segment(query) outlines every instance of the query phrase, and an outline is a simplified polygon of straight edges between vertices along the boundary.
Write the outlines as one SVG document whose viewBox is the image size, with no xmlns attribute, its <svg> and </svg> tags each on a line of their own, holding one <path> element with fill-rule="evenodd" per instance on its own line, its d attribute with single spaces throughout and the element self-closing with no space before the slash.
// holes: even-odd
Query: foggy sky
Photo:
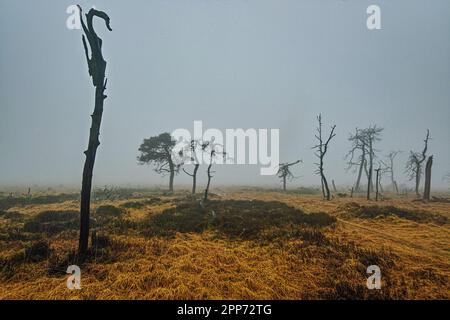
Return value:
<svg viewBox="0 0 450 320">
<path fill-rule="evenodd" d="M 396 163 L 398 184 L 407 182 L 403 167 L 410 150 L 421 151 L 427 127 L 431 130 L 430 154 L 434 154 L 433 183 L 435 187 L 448 185 L 441 177 L 450 171 L 450 1 L 387 0 L 282 0 L 148 0 L 142 1 L 78 1 L 86 11 L 93 6 L 110 14 L 112 33 L 97 20 L 96 31 L 103 40 L 103 52 L 107 63 L 108 88 L 94 175 L 94 185 L 113 184 L 152 185 L 166 184 L 167 179 L 157 176 L 150 167 L 137 165 L 138 147 L 144 138 L 181 128 L 193 130 L 193 120 L 202 120 L 205 128 L 280 129 L 280 161 L 293 161 L 300 158 L 305 162 L 295 169 L 296 180 L 290 186 L 319 184 L 320 180 L 314 173 L 314 131 L 317 113 L 322 112 L 326 131 L 335 123 L 337 136 L 331 143 L 325 166 L 328 178 L 340 185 L 353 183 L 356 175 L 346 171 L 344 156 L 349 148 L 348 136 L 355 128 L 376 124 L 385 128 L 383 139 L 377 146 L 382 157 L 392 150 L 403 150 Z M 42 1 L 0 0 L 0 185 L 63 184 L 79 187 L 94 100 L 94 89 L 88 73 L 81 41 L 81 30 L 68 30 L 66 7 L 76 3 L 69 1 Z M 217 166 L 213 184 L 269 185 L 278 183 L 278 178 L 259 175 L 259 166 Z M 366 28 L 366 7 L 377 3 L 382 9 L 382 30 L 370 31 Z M 190 184 L 190 178 L 182 173 L 174 179 L 176 183 Z M 204 181 L 206 168 L 200 168 L 200 182 Z"/>
</svg>

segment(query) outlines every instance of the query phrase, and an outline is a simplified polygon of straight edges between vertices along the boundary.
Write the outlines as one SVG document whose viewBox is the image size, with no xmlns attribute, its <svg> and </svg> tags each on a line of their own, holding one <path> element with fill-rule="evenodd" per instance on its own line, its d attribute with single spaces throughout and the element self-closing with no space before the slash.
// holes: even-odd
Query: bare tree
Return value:
<svg viewBox="0 0 450 320">
<path fill-rule="evenodd" d="M 415 180 L 415 192 L 417 196 L 420 196 L 419 190 L 421 177 L 423 173 L 422 170 L 424 161 L 426 160 L 429 140 L 430 140 L 430 133 L 428 129 L 427 130 L 426 138 L 424 140 L 424 147 L 421 153 L 418 152 L 410 151 L 410 155 L 408 160 L 406 164 L 406 172 L 409 176 L 409 180 Z"/>
<path fill-rule="evenodd" d="M 286 191 L 286 181 L 287 179 L 291 180 L 295 178 L 295 177 L 290 170 L 290 166 L 291 167 L 303 161 L 301 160 L 297 160 L 297 161 L 290 163 L 283 163 L 279 165 L 279 169 L 277 174 L 280 179 L 282 179 L 283 185 L 283 191 Z"/>
<path fill-rule="evenodd" d="M 193 172 L 189 173 L 188 171 L 183 168 L 183 170 L 187 175 L 191 176 L 193 180 L 192 189 L 192 194 L 195 194 L 196 192 L 197 173 L 200 165 L 197 152 L 204 152 L 208 145 L 208 143 L 201 143 L 197 140 L 191 140 L 189 147 L 189 157 L 194 166 Z"/>
<path fill-rule="evenodd" d="M 369 192 L 372 188 L 373 190 L 373 183 L 371 177 L 372 176 L 369 170 L 368 163 L 369 163 L 367 159 L 364 163 L 364 168 L 365 174 L 367 178 L 367 182 L 368 186 L 366 189 L 366 192 Z"/>
<path fill-rule="evenodd" d="M 380 136 L 384 129 L 375 125 L 367 128 L 363 130 L 363 137 L 365 140 L 365 144 L 367 147 L 368 161 L 366 161 L 366 166 L 365 168 L 368 182 L 367 193 L 367 199 L 370 200 L 370 193 L 373 188 L 373 168 L 374 162 L 377 156 L 376 155 L 377 150 L 375 148 L 375 143 L 381 140 Z M 367 167 L 368 164 L 368 169 Z"/>
<path fill-rule="evenodd" d="M 95 89 L 95 102 L 94 111 L 91 116 L 92 124 L 90 130 L 88 146 L 87 150 L 84 152 L 86 157 L 83 172 L 80 207 L 80 231 L 78 252 L 81 257 L 87 254 L 89 237 L 90 203 L 93 171 L 97 149 L 100 144 L 99 139 L 100 129 L 103 111 L 104 100 L 107 99 L 105 93 L 107 82 L 105 78 L 106 62 L 103 57 L 102 50 L 102 39 L 98 37 L 93 26 L 93 18 L 96 16 L 104 20 L 109 31 L 113 31 L 110 27 L 110 18 L 105 12 L 92 9 L 86 15 L 86 24 L 82 15 L 82 9 L 78 5 L 81 23 L 84 33 L 82 40 L 88 65 L 88 70 L 93 82 Z M 86 41 L 86 37 L 90 46 L 91 58 L 89 58 L 88 47 Z"/>
<path fill-rule="evenodd" d="M 381 160 L 380 161 L 383 167 L 382 169 L 382 173 L 387 174 L 388 174 L 390 178 L 391 186 L 392 190 L 399 194 L 399 191 L 397 182 L 395 178 L 394 167 L 395 169 L 394 163 L 395 165 L 395 158 L 403 151 L 397 150 L 396 151 L 392 151 L 386 156 L 387 160 L 386 162 Z"/>
<path fill-rule="evenodd" d="M 356 128 L 355 133 L 350 135 L 348 139 L 352 144 L 351 150 L 347 153 L 345 157 L 348 161 L 347 171 L 351 169 L 357 170 L 355 169 L 358 168 L 358 173 L 356 182 L 354 188 L 354 192 L 360 192 L 360 185 L 362 174 L 366 164 L 366 158 L 367 150 L 365 142 L 366 142 L 363 135 L 363 130 Z"/>
<path fill-rule="evenodd" d="M 226 155 L 225 151 L 223 151 L 223 146 L 214 142 L 214 138 L 212 141 L 206 142 L 204 144 L 205 148 L 203 149 L 208 152 L 209 156 L 209 164 L 207 170 L 207 184 L 204 192 L 204 196 L 203 201 L 207 202 L 211 181 L 211 180 L 215 171 L 212 171 L 212 166 L 216 158 L 220 156 L 225 157 Z"/>
<path fill-rule="evenodd" d="M 367 178 L 368 184 L 368 196 L 370 195 L 370 191 L 373 190 L 373 168 L 374 162 L 377 157 L 375 147 L 375 143 L 381 139 L 380 137 L 383 129 L 375 125 L 364 129 L 355 128 L 355 133 L 351 134 L 348 139 L 352 145 L 350 151 L 346 154 L 345 158 L 347 161 L 347 170 L 353 169 L 354 171 L 358 170 L 357 178 L 354 189 L 355 192 L 360 191 L 362 173 L 364 172 Z"/>
<path fill-rule="evenodd" d="M 327 180 L 325 176 L 324 169 L 324 158 L 328 150 L 329 143 L 336 135 L 335 133 L 336 125 L 333 125 L 326 141 L 323 137 L 322 124 L 322 118 L 320 113 L 317 117 L 318 123 L 317 132 L 315 136 L 318 141 L 317 145 L 312 148 L 316 150 L 315 154 L 319 161 L 316 165 L 319 166 L 315 174 L 319 174 L 321 178 L 322 193 L 325 199 L 331 200 L 330 192 Z"/>
</svg>

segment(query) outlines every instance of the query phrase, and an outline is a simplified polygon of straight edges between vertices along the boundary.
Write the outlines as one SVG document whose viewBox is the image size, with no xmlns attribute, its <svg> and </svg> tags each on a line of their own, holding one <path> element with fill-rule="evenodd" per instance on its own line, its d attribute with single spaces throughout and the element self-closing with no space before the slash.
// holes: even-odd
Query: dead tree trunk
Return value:
<svg viewBox="0 0 450 320">
<path fill-rule="evenodd" d="M 425 171 L 425 184 L 424 189 L 423 200 L 429 201 L 430 200 L 431 184 L 431 173 L 433 160 L 433 156 L 430 156 L 427 161 Z"/>
<path fill-rule="evenodd" d="M 402 152 L 400 151 L 391 151 L 388 156 L 389 160 L 388 172 L 390 173 L 390 178 L 393 191 L 395 191 L 398 196 L 399 193 L 398 186 L 396 180 L 395 181 L 394 166 L 394 161 L 398 154 Z"/>
<path fill-rule="evenodd" d="M 421 153 L 411 151 L 409 159 L 406 166 L 406 170 L 410 175 L 410 180 L 415 179 L 415 192 L 417 197 L 420 197 L 420 191 L 419 193 L 422 170 L 422 166 L 427 157 L 428 144 L 430 139 L 430 133 L 427 128 L 427 133 L 424 142 L 424 147 Z"/>
<path fill-rule="evenodd" d="M 204 199 L 203 197 L 204 202 L 206 202 L 208 198 L 208 196 L 211 180 L 213 176 L 212 173 L 211 169 L 213 164 L 213 159 L 215 155 L 215 147 L 213 143 L 210 144 L 211 148 L 210 155 L 210 161 L 207 170 L 207 184 L 204 193 Z"/>
<path fill-rule="evenodd" d="M 192 188 L 192 194 L 195 194 L 196 192 L 196 187 L 197 173 L 200 165 L 199 164 L 195 164 L 194 169 L 192 174 L 188 172 L 184 169 L 183 170 L 187 175 L 191 176 L 193 181 Z"/>
<path fill-rule="evenodd" d="M 371 192 L 373 189 L 373 180 L 372 182 L 373 174 L 373 156 L 374 158 L 373 151 L 373 142 L 371 138 L 368 139 L 369 149 L 369 161 L 368 178 L 367 197 L 368 200 L 370 200 L 370 196 Z"/>
<path fill-rule="evenodd" d="M 199 164 L 196 164 L 194 170 L 193 175 L 193 179 L 192 194 L 195 194 L 196 192 L 196 187 L 197 173 L 199 166 Z"/>
<path fill-rule="evenodd" d="M 211 170 L 214 162 L 215 157 L 219 156 L 219 155 L 224 157 L 225 160 L 226 153 L 227 152 L 223 151 L 223 146 L 219 144 L 214 143 L 214 139 L 210 140 L 212 141 L 206 143 L 202 149 L 204 150 L 208 147 L 208 145 L 211 150 L 209 153 L 210 158 L 209 159 L 209 164 L 207 170 L 207 184 L 205 189 L 203 201 L 206 202 L 208 198 L 208 195 L 212 177 L 214 176 L 211 174 L 215 172 Z M 219 149 L 215 148 L 219 147 Z"/>
<path fill-rule="evenodd" d="M 359 192 L 360 188 L 360 183 L 364 167 L 365 159 L 365 147 L 363 144 L 362 149 L 361 162 L 360 162 L 358 174 L 357 180 L 355 186 L 355 191 L 358 192 Z"/>
<path fill-rule="evenodd" d="M 370 166 L 368 172 L 367 178 L 368 176 L 367 196 L 367 200 L 370 200 L 371 194 L 369 193 L 371 193 L 372 177 L 372 169 Z"/>
<path fill-rule="evenodd" d="M 192 177 L 192 189 L 191 193 L 194 195 L 196 192 L 197 174 L 200 164 L 198 158 L 197 151 L 201 151 L 198 148 L 201 147 L 201 149 L 202 153 L 208 145 L 209 144 L 200 144 L 198 140 L 191 140 L 190 143 L 189 150 L 188 150 L 190 153 L 189 158 L 194 164 L 194 168 L 193 173 L 191 173 L 187 172 L 183 167 L 183 171 L 189 176 Z"/>
<path fill-rule="evenodd" d="M 420 183 L 422 171 L 421 171 L 422 169 L 421 164 L 418 162 L 416 165 L 416 171 L 417 173 L 415 177 L 415 190 L 416 196 L 420 196 L 420 192 L 419 187 L 420 189 Z"/>
<path fill-rule="evenodd" d="M 379 188 L 380 182 L 379 184 L 380 179 L 379 181 L 380 175 L 380 171 L 381 169 L 380 168 L 375 170 L 376 172 L 376 201 L 378 201 L 379 197 Z"/>
<path fill-rule="evenodd" d="M 385 192 L 384 191 L 382 183 L 382 178 L 383 170 L 381 167 L 377 170 L 379 170 L 377 181 L 378 186 L 379 190 L 379 194 L 381 195 Z"/>
<path fill-rule="evenodd" d="M 287 187 L 287 180 L 288 178 L 291 180 L 295 178 L 291 171 L 290 172 L 290 167 L 302 162 L 302 160 L 297 160 L 297 161 L 290 163 L 285 163 L 279 164 L 279 168 L 278 173 L 277 172 L 278 177 L 282 179 L 283 187 L 283 191 L 286 191 Z"/>
<path fill-rule="evenodd" d="M 209 190 L 210 186 L 211 178 L 213 177 L 211 171 L 212 166 L 212 162 L 211 162 L 208 167 L 207 172 L 207 179 L 208 177 L 207 183 L 204 194 L 204 201 L 207 201 L 208 197 Z"/>
<path fill-rule="evenodd" d="M 169 187 L 169 191 L 171 194 L 174 190 L 173 187 L 175 172 L 175 167 L 173 162 L 170 157 L 169 160 L 169 168 L 170 172 Z"/>
<path fill-rule="evenodd" d="M 332 184 L 333 190 L 336 194 L 337 191 L 337 189 L 335 183 L 335 182 L 336 181 L 332 180 Z"/>
<path fill-rule="evenodd" d="M 371 196 L 371 190 L 373 190 L 373 181 L 372 183 L 373 169 L 372 164 L 369 160 L 369 165 L 367 177 L 368 178 L 367 195 L 367 200 L 370 200 Z"/>
<path fill-rule="evenodd" d="M 326 196 L 326 200 L 331 200 L 331 194 L 329 188 L 328 183 L 325 176 L 322 171 L 322 178 L 324 185 Z"/>
<path fill-rule="evenodd" d="M 326 198 L 326 193 L 324 183 L 324 181 L 321 175 L 321 187 L 323 198 Z"/>
<path fill-rule="evenodd" d="M 398 185 L 396 181 L 393 182 L 393 183 L 397 196 L 399 193 Z"/>
<path fill-rule="evenodd" d="M 372 143 L 373 143 L 371 139 L 369 139 L 369 171 L 370 184 L 369 182 L 370 191 L 373 191 L 374 188 L 373 183 L 373 170 L 374 172 L 373 165 L 374 156 L 373 153 L 373 148 Z"/>
<path fill-rule="evenodd" d="M 316 155 L 319 159 L 319 163 L 316 163 L 318 167 L 316 173 L 320 175 L 321 179 L 323 193 L 326 200 L 331 200 L 330 192 L 327 180 L 324 173 L 324 158 L 326 154 L 328 149 L 328 145 L 332 138 L 336 136 L 335 132 L 336 126 L 332 126 L 330 133 L 325 143 L 322 136 L 322 128 L 321 113 L 317 118 L 318 122 L 317 133 L 315 136 L 318 141 L 318 145 L 317 145 L 312 148 L 317 149 Z"/>
<path fill-rule="evenodd" d="M 100 127 L 102 118 L 104 99 L 106 99 L 105 91 L 107 82 L 105 78 L 106 62 L 103 58 L 102 51 L 102 41 L 95 32 L 93 26 L 93 20 L 94 16 L 104 19 L 107 27 L 111 32 L 110 23 L 110 19 L 106 13 L 92 9 L 86 15 L 87 27 L 83 20 L 81 7 L 79 6 L 80 18 L 85 35 L 82 36 L 82 40 L 88 65 L 89 74 L 91 75 L 95 89 L 95 102 L 94 111 L 91 116 L 92 120 L 89 137 L 88 147 L 85 153 L 86 158 L 83 171 L 80 208 L 80 229 L 79 246 L 78 251 L 80 256 L 84 256 L 87 252 L 88 248 L 89 235 L 90 203 L 93 171 L 97 149 L 100 144 L 99 139 Z M 86 39 L 87 37 L 91 51 L 91 59 L 89 56 Z"/>
</svg>

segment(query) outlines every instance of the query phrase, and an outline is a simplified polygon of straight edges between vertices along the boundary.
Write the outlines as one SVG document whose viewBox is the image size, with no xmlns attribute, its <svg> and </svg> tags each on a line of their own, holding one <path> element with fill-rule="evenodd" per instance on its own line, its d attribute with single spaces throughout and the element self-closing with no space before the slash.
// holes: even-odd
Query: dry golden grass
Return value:
<svg viewBox="0 0 450 320">
<path fill-rule="evenodd" d="M 124 213 L 119 217 L 108 217 L 104 225 L 99 222 L 98 232 L 104 243 L 97 248 L 95 257 L 82 264 L 82 290 L 67 290 L 65 268 L 74 261 L 71 255 L 77 244 L 77 231 L 68 225 L 59 225 L 54 234 L 23 232 L 24 220 L 37 218 L 42 211 L 78 210 L 78 201 L 66 201 L 61 203 L 17 205 L 8 209 L 7 213 L 20 212 L 23 216 L 13 219 L 0 216 L 0 299 L 339 299 L 450 299 L 450 223 L 439 224 L 409 220 L 395 215 L 371 218 L 349 216 L 347 211 L 356 203 L 365 206 L 380 205 L 450 217 L 450 204 L 414 202 L 410 199 L 394 199 L 368 203 L 362 198 L 337 198 L 327 203 L 316 195 L 301 195 L 290 193 L 229 189 L 215 197 L 219 206 L 227 200 L 242 200 L 279 201 L 307 213 L 324 212 L 337 218 L 337 223 L 320 227 L 288 223 L 255 231 L 256 237 L 234 236 L 223 225 L 191 231 L 176 232 L 179 225 L 170 225 L 174 232 L 169 235 L 161 235 L 154 229 L 152 217 L 171 212 L 173 219 L 182 216 L 177 206 L 184 201 L 185 195 L 161 196 L 156 200 L 148 197 L 114 200 L 100 200 L 93 203 L 93 211 L 102 206 L 113 205 Z M 371 264 L 380 265 L 382 273 L 382 291 L 367 290 L 365 269 Z M 48 241 L 50 251 L 40 256 L 30 247 L 42 240 Z M 245 218 L 245 210 L 233 213 Z M 164 229 L 171 221 L 160 220 Z M 252 206 L 262 203 L 248 202 Z"/>
</svg>

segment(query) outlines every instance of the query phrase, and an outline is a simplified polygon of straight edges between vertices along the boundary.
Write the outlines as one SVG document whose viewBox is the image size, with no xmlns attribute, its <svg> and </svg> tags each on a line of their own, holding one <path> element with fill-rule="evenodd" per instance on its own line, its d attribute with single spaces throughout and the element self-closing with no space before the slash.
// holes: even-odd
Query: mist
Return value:
<svg viewBox="0 0 450 320">
<path fill-rule="evenodd" d="M 100 23 L 96 28 L 104 40 L 103 53 L 107 61 L 108 89 L 94 174 L 94 185 L 165 185 L 167 179 L 153 172 L 152 167 L 139 165 L 136 158 L 142 139 L 181 128 L 193 131 L 194 120 L 202 120 L 205 128 L 232 129 L 280 129 L 280 162 L 302 159 L 303 163 L 292 170 L 297 178 L 288 186 L 320 185 L 320 178 L 314 174 L 316 161 L 313 151 L 317 114 L 322 113 L 325 131 L 335 124 L 337 134 L 326 157 L 326 175 L 340 185 L 353 185 L 356 174 L 346 170 L 345 155 L 351 146 L 348 137 L 354 130 L 376 124 L 385 128 L 382 139 L 376 146 L 382 159 L 391 150 L 403 150 L 396 160 L 396 180 L 413 186 L 403 171 L 410 150 L 421 151 L 427 128 L 431 133 L 429 154 L 434 155 L 433 188 L 448 188 L 448 183 L 442 179 L 450 170 L 450 107 L 450 43 L 448 39 L 450 2 L 445 0 L 425 1 L 410 0 L 376 1 L 382 9 L 382 30 L 371 31 L 366 28 L 366 8 L 374 1 L 267 1 L 263 0 L 233 1 L 160 1 L 78 1 L 85 8 L 107 9 L 113 30 L 110 34 Z M 80 186 L 94 93 L 87 69 L 79 30 L 69 30 L 66 26 L 68 1 L 40 1 L 38 6 L 34 2 L 0 0 L 0 40 L 0 186 L 57 185 Z M 215 185 L 281 185 L 277 176 L 260 176 L 260 165 L 217 165 L 214 181 Z M 175 179 L 175 187 L 190 184 L 190 177 L 181 172 Z M 199 184 L 205 181 L 205 167 L 200 167 Z"/>
</svg>

